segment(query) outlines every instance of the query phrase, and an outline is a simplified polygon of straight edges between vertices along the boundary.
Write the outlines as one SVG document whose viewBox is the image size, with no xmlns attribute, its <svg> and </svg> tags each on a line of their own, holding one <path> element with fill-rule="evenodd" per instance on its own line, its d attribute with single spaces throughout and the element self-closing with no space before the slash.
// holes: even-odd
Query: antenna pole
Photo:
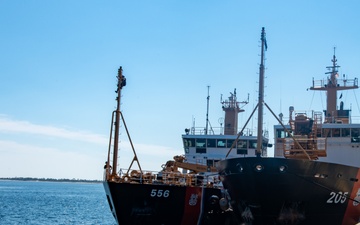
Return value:
<svg viewBox="0 0 360 225">
<path fill-rule="evenodd" d="M 256 154 L 259 158 L 260 156 L 262 151 L 263 133 L 263 113 L 264 93 L 264 73 L 265 61 L 264 57 L 265 51 L 267 48 L 265 29 L 263 26 L 261 36 L 261 62 L 259 70 L 259 88 L 258 109 L 258 120 L 257 141 L 257 147 Z"/>
<path fill-rule="evenodd" d="M 209 111 L 209 98 L 210 100 L 209 90 L 210 86 L 207 86 L 208 90 L 207 103 L 207 109 L 206 118 L 206 122 L 205 135 L 209 134 L 208 133 L 208 127 L 209 121 L 208 117 Z"/>
</svg>

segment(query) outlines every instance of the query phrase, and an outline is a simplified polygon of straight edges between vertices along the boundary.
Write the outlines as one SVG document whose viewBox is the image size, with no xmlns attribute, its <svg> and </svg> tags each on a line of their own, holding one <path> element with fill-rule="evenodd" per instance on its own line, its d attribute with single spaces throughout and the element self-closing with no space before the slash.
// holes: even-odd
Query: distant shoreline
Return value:
<svg viewBox="0 0 360 225">
<path fill-rule="evenodd" d="M 104 182 L 100 180 L 95 180 L 77 179 L 65 179 L 45 178 L 40 178 L 22 177 L 15 177 L 11 178 L 0 178 L 0 180 L 7 180 L 24 181 L 33 181 L 50 182 L 68 182 L 85 183 L 100 183 Z"/>
</svg>

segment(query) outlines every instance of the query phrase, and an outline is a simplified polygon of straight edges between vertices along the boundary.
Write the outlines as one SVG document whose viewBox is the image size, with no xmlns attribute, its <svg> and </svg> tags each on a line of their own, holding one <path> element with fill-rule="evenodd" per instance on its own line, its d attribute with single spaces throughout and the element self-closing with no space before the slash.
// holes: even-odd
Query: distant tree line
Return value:
<svg viewBox="0 0 360 225">
<path fill-rule="evenodd" d="M 78 179 L 72 178 L 74 179 L 69 179 L 61 178 L 63 179 L 47 178 L 40 178 L 22 177 L 14 177 L 10 178 L 0 178 L 0 180 L 9 180 L 26 181 L 39 181 L 56 182 L 77 182 L 94 183 L 100 183 L 103 181 L 99 180 L 94 180 Z"/>
</svg>

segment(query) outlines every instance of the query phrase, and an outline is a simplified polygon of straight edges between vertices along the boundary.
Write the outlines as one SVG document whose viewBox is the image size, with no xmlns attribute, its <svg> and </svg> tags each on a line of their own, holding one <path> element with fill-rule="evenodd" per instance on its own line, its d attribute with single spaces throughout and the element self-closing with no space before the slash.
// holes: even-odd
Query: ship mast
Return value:
<svg viewBox="0 0 360 225">
<path fill-rule="evenodd" d="M 249 122 L 256 110 L 258 110 L 258 121 L 257 142 L 257 148 L 255 153 L 258 158 L 262 155 L 263 135 L 263 105 L 265 104 L 271 112 L 275 117 L 276 118 L 275 114 L 272 111 L 266 104 L 264 101 L 264 80 L 265 56 L 265 50 L 267 50 L 267 45 L 266 38 L 265 29 L 266 28 L 262 27 L 261 40 L 261 61 L 259 71 L 260 69 L 259 76 L 259 94 L 258 103 L 252 112 L 250 116 L 239 133 L 235 141 L 231 147 L 226 155 L 226 159 L 227 158 L 237 142 L 239 138 L 242 134 L 245 128 Z M 226 125 L 226 120 L 225 123 Z"/>
<path fill-rule="evenodd" d="M 209 90 L 210 86 L 207 86 L 208 90 L 207 101 L 207 107 L 206 118 L 206 122 L 205 135 L 209 134 L 208 133 L 208 131 L 209 117 L 208 119 L 209 111 L 209 98 L 210 100 Z"/>
<path fill-rule="evenodd" d="M 338 71 L 339 66 L 337 64 L 337 60 L 335 54 L 335 47 L 334 49 L 334 54 L 332 60 L 332 66 L 325 67 L 331 70 L 324 74 L 330 74 L 326 81 L 313 81 L 313 85 L 309 90 L 322 91 L 326 91 L 327 99 L 327 107 L 324 111 L 325 115 L 325 123 L 335 123 L 339 122 L 344 123 L 349 123 L 350 115 L 350 110 L 343 110 L 343 103 L 341 103 L 339 111 L 337 108 L 337 90 L 345 90 L 354 89 L 358 88 L 358 82 L 357 78 L 353 79 L 346 79 L 344 74 L 343 79 L 338 79 L 339 76 Z"/>
<path fill-rule="evenodd" d="M 263 113 L 264 93 L 264 81 L 265 59 L 264 54 L 265 56 L 265 51 L 267 48 L 265 29 L 263 26 L 261 36 L 261 61 L 259 69 L 259 87 L 258 108 L 258 119 L 257 140 L 257 147 L 256 154 L 258 157 L 260 156 L 262 151 L 263 133 Z"/>
<path fill-rule="evenodd" d="M 118 149 L 119 138 L 120 120 L 120 113 L 121 115 L 120 106 L 121 94 L 122 86 L 123 88 L 126 84 L 126 80 L 122 73 L 122 68 L 121 66 L 118 70 L 118 74 L 117 78 L 118 80 L 116 94 L 117 92 L 117 97 L 116 99 L 117 103 L 117 107 L 115 111 L 114 110 L 115 116 L 115 120 L 114 124 L 115 128 L 114 144 L 113 155 L 112 175 L 116 177 L 117 169 Z"/>
</svg>

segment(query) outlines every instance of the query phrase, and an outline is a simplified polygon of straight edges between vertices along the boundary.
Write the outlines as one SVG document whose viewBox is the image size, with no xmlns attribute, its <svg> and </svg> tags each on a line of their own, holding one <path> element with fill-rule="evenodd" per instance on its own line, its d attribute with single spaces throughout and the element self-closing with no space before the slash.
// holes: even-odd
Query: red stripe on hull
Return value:
<svg viewBox="0 0 360 225">
<path fill-rule="evenodd" d="M 347 206 L 342 225 L 354 225 L 360 222 L 360 175 L 360 169 L 359 169 L 356 177 L 358 181 L 354 183 L 354 184 L 351 195 L 350 194 L 350 199 L 348 202 L 348 206 Z M 358 201 L 354 201 L 351 199 L 354 199 Z"/>
<path fill-rule="evenodd" d="M 202 198 L 202 188 L 198 187 L 187 187 L 186 189 L 186 193 L 184 209 L 184 215 L 182 219 L 181 225 L 197 225 L 199 218 L 201 210 Z"/>
</svg>

